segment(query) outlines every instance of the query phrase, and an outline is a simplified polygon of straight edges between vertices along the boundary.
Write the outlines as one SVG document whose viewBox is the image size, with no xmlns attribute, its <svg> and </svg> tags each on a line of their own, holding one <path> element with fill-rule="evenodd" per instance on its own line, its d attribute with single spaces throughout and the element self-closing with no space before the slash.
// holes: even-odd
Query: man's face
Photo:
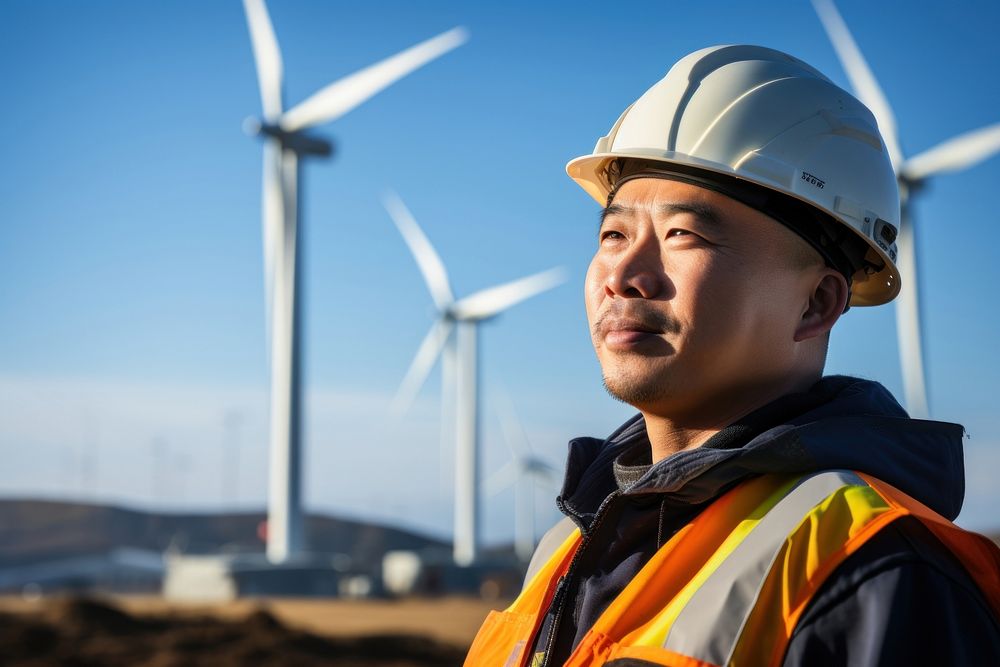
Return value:
<svg viewBox="0 0 1000 667">
<path fill-rule="evenodd" d="M 795 329 L 809 303 L 813 274 L 802 269 L 803 242 L 791 231 L 760 212 L 713 191 L 661 178 L 642 178 L 625 182 L 606 211 L 599 233 L 599 245 L 586 276 L 586 307 L 594 345 L 609 393 L 645 412 L 666 416 L 695 418 L 717 410 L 730 398 L 741 397 L 788 374 L 796 362 Z"/>
</svg>

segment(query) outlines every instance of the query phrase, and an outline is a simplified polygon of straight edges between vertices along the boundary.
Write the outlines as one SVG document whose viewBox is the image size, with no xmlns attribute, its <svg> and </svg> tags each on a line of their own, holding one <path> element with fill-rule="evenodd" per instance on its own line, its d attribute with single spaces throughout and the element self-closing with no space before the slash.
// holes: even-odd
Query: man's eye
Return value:
<svg viewBox="0 0 1000 667">
<path fill-rule="evenodd" d="M 614 230 L 604 230 L 600 235 L 600 241 L 610 240 L 615 239 L 621 239 L 625 237 L 619 232 Z"/>
<path fill-rule="evenodd" d="M 668 238 L 676 236 L 692 235 L 690 231 L 683 229 L 673 229 L 668 232 L 667 236 Z"/>
</svg>

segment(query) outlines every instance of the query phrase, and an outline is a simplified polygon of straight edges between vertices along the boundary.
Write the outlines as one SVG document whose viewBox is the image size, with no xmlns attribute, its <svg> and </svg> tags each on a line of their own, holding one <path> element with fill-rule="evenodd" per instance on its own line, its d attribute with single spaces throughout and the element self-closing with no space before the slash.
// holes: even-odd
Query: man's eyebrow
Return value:
<svg viewBox="0 0 1000 667">
<path fill-rule="evenodd" d="M 600 224 L 602 227 L 607 217 L 614 215 L 627 215 L 634 212 L 634 208 L 613 203 L 602 210 L 600 217 Z"/>
<path fill-rule="evenodd" d="M 657 205 L 657 211 L 661 214 L 668 216 L 685 213 L 693 215 L 706 223 L 717 225 L 721 223 L 723 217 L 719 210 L 709 204 L 700 202 L 668 202 Z M 602 210 L 600 218 L 601 225 L 603 225 L 607 217 L 615 215 L 622 215 L 626 216 L 634 214 L 635 208 L 614 203 Z"/>
<path fill-rule="evenodd" d="M 723 217 L 719 210 L 709 204 L 700 202 L 671 202 L 658 205 L 657 209 L 661 213 L 668 216 L 677 214 L 686 213 L 693 215 L 706 223 L 717 225 L 721 223 Z"/>
</svg>

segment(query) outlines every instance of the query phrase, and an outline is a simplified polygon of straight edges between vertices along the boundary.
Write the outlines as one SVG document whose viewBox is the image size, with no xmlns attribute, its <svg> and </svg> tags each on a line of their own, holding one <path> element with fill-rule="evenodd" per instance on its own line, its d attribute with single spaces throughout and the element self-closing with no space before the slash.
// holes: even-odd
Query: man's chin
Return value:
<svg viewBox="0 0 1000 667">
<path fill-rule="evenodd" d="M 611 397 L 621 402 L 632 406 L 640 410 L 656 404 L 662 401 L 668 393 L 662 381 L 658 382 L 651 378 L 633 378 L 611 377 L 604 375 L 603 381 L 605 389 Z"/>
</svg>

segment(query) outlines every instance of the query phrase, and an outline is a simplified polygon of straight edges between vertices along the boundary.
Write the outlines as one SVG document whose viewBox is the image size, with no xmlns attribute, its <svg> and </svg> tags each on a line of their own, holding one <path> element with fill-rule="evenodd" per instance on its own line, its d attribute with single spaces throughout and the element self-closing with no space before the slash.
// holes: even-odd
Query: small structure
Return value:
<svg viewBox="0 0 1000 667">
<path fill-rule="evenodd" d="M 175 601 L 194 602 L 216 602 L 251 596 L 333 597 L 366 597 L 377 594 L 380 589 L 369 575 L 352 571 L 350 558 L 341 554 L 317 554 L 301 553 L 279 564 L 273 563 L 262 553 L 219 555 L 167 555 L 162 591 L 165 598 Z"/>
<path fill-rule="evenodd" d="M 448 594 L 472 595 L 488 599 L 508 598 L 515 596 L 520 589 L 524 574 L 522 566 L 512 558 L 484 558 L 469 566 L 455 565 L 451 553 L 442 550 L 412 551 L 398 550 L 387 552 L 383 560 L 382 583 L 384 593 L 395 597 L 430 596 Z"/>
</svg>

